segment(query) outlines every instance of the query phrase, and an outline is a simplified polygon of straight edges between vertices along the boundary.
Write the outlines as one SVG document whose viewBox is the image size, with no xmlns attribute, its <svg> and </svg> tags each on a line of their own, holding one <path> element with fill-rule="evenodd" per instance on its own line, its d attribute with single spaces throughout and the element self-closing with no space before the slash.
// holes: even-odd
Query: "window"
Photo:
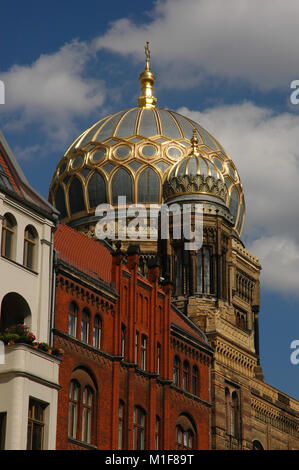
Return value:
<svg viewBox="0 0 299 470">
<path fill-rule="evenodd" d="M 204 247 L 198 251 L 196 259 L 197 264 L 196 271 L 197 276 L 196 277 L 196 293 L 204 293 L 208 294 L 212 293 L 213 288 L 212 287 L 211 261 L 210 248 Z"/>
<path fill-rule="evenodd" d="M 124 402 L 120 401 L 119 404 L 118 424 L 118 450 L 122 450 L 124 446 Z"/>
<path fill-rule="evenodd" d="M 121 356 L 125 357 L 125 351 L 126 335 L 126 328 L 124 324 L 122 324 L 121 331 Z"/>
<path fill-rule="evenodd" d="M 134 410 L 134 426 L 133 441 L 134 439 L 133 445 L 133 449 L 136 450 L 144 450 L 145 448 L 145 413 L 143 409 L 139 407 L 135 407 Z"/>
<path fill-rule="evenodd" d="M 253 442 L 253 450 L 264 450 L 263 446 L 262 445 L 259 441 L 255 440 Z"/>
<path fill-rule="evenodd" d="M 78 307 L 76 303 L 72 301 L 69 307 L 68 326 L 68 332 L 70 336 L 76 337 L 77 318 L 78 312 Z"/>
<path fill-rule="evenodd" d="M 161 357 L 161 346 L 158 342 L 157 345 L 157 364 L 156 368 L 158 376 L 160 373 Z"/>
<path fill-rule="evenodd" d="M 182 250 L 179 248 L 177 252 L 176 265 L 175 264 L 176 272 L 176 294 L 179 295 L 183 295 L 183 263 Z"/>
<path fill-rule="evenodd" d="M 189 363 L 186 361 L 184 361 L 183 366 L 183 388 L 184 390 L 188 390 L 189 388 Z"/>
<path fill-rule="evenodd" d="M 82 415 L 82 441 L 88 443 L 92 442 L 91 441 L 91 435 L 92 417 L 93 395 L 93 393 L 90 387 L 86 386 L 83 391 Z"/>
<path fill-rule="evenodd" d="M 44 442 L 44 432 L 45 428 L 44 415 L 44 411 L 47 406 L 38 401 L 30 398 L 29 403 L 28 421 L 27 440 L 27 450 L 43 450 Z"/>
<path fill-rule="evenodd" d="M 0 331 L 3 331 L 7 328 L 14 327 L 20 324 L 25 325 L 31 327 L 31 313 L 30 308 L 27 302 L 23 297 L 18 294 L 14 292 L 10 292 L 4 296 L 2 300 L 0 309 L 1 313 L 0 320 Z"/>
<path fill-rule="evenodd" d="M 2 234 L 1 251 L 1 255 L 5 257 L 10 259 L 14 258 L 14 251 L 16 226 L 16 222 L 13 216 L 7 213 L 4 217 L 2 224 Z"/>
<path fill-rule="evenodd" d="M 37 238 L 37 234 L 35 230 L 32 226 L 28 226 L 25 230 L 24 241 L 24 257 L 23 262 L 24 266 L 25 266 L 30 269 L 34 269 L 34 268 L 36 264 Z"/>
<path fill-rule="evenodd" d="M 161 421 L 159 417 L 160 416 L 156 416 L 156 420 L 155 435 L 155 450 L 159 450 L 161 447 Z"/>
<path fill-rule="evenodd" d="M 79 440 L 88 444 L 91 444 L 93 439 L 93 430 L 96 426 L 94 411 L 94 406 L 96 394 L 96 385 L 92 378 L 87 371 L 81 368 L 78 368 L 73 371 L 69 389 L 68 423 L 68 438 Z"/>
<path fill-rule="evenodd" d="M 68 427 L 68 436 L 75 439 L 77 438 L 77 432 L 78 410 L 78 401 L 79 389 L 79 385 L 76 381 L 72 380 L 70 383 L 69 392 L 69 407 L 68 414 L 69 418 Z"/>
<path fill-rule="evenodd" d="M 239 409 L 238 396 L 235 390 L 232 394 L 231 416 L 231 435 L 238 439 L 239 436 Z"/>
<path fill-rule="evenodd" d="M 180 359 L 176 355 L 174 359 L 173 370 L 173 381 L 175 385 L 179 387 L 180 385 Z"/>
<path fill-rule="evenodd" d="M 147 341 L 147 337 L 144 335 L 142 335 L 141 344 L 141 369 L 145 370 L 146 368 L 146 359 Z"/>
<path fill-rule="evenodd" d="M 139 333 L 140 332 L 136 331 L 135 340 L 135 363 L 138 364 L 138 357 L 139 341 Z"/>
<path fill-rule="evenodd" d="M 82 313 L 81 328 L 81 340 L 87 343 L 88 343 L 89 337 L 89 328 L 90 314 L 88 309 L 84 308 Z"/>
<path fill-rule="evenodd" d="M 236 325 L 241 328 L 243 329 L 247 329 L 247 318 L 246 313 L 240 312 L 241 311 L 236 311 Z"/>
<path fill-rule="evenodd" d="M 232 390 L 226 387 L 225 392 L 226 414 L 226 422 L 227 434 L 239 439 L 240 422 L 239 403 L 239 398 L 238 394 L 236 390 Z"/>
<path fill-rule="evenodd" d="M 6 427 L 7 413 L 5 412 L 1 412 L 0 415 L 0 450 L 5 450 L 5 443 L 6 431 Z"/>
<path fill-rule="evenodd" d="M 190 430 L 183 430 L 181 426 L 177 426 L 176 428 L 177 438 L 177 449 L 180 450 L 184 450 L 188 449 L 189 450 L 193 449 L 194 441 L 194 436 L 193 432 L 189 429 Z"/>
<path fill-rule="evenodd" d="M 102 323 L 101 319 L 99 315 L 96 315 L 94 319 L 93 338 L 93 346 L 100 350 L 101 347 L 101 341 L 102 327 Z"/>
<path fill-rule="evenodd" d="M 198 395 L 199 393 L 199 373 L 198 369 L 196 365 L 194 365 L 192 369 L 192 392 L 194 395 Z"/>
</svg>

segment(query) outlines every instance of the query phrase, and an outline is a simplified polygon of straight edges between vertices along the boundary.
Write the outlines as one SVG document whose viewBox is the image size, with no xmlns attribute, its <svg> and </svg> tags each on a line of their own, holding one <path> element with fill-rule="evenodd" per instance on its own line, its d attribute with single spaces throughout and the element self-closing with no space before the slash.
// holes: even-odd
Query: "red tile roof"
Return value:
<svg viewBox="0 0 299 470">
<path fill-rule="evenodd" d="M 4 158 L 2 154 L 0 152 L 0 163 L 2 167 L 10 182 L 14 188 L 16 192 L 20 195 L 22 195 L 21 194 L 18 187 L 17 186 L 8 167 Z"/>
<path fill-rule="evenodd" d="M 184 331 L 190 335 L 194 338 L 204 343 L 208 343 L 204 334 L 189 318 L 185 317 L 183 313 L 179 313 L 176 309 L 174 309 L 172 305 L 171 310 L 171 323 L 175 326 Z"/>
<path fill-rule="evenodd" d="M 54 235 L 54 247 L 59 253 L 59 258 L 81 271 L 96 279 L 101 279 L 111 284 L 112 264 L 112 257 L 110 251 L 102 242 L 94 240 L 64 224 L 60 224 Z"/>
</svg>

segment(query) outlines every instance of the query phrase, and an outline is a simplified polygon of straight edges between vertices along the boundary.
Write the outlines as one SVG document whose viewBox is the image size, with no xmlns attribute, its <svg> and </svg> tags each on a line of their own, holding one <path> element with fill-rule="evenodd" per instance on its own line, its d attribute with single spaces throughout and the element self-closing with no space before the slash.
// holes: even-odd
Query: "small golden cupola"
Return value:
<svg viewBox="0 0 299 470">
<path fill-rule="evenodd" d="M 193 135 L 190 142 L 191 146 L 188 155 L 176 163 L 172 168 L 167 177 L 163 186 L 163 196 L 166 203 L 182 203 L 191 201 L 195 201 L 203 203 L 212 212 L 217 209 L 221 211 L 222 215 L 233 224 L 235 221 L 226 203 L 227 199 L 228 191 L 224 176 L 216 164 L 199 150 L 198 139 L 196 129 L 193 129 Z"/>
</svg>

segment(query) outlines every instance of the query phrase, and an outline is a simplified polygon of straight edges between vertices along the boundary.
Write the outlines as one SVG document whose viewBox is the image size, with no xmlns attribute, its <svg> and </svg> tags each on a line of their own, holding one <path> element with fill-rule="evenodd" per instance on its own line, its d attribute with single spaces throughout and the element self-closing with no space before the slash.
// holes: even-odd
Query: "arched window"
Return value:
<svg viewBox="0 0 299 470">
<path fill-rule="evenodd" d="M 97 348 L 97 349 L 101 349 L 101 345 L 102 329 L 102 321 L 100 316 L 98 315 L 96 315 L 94 319 L 93 338 L 93 346 Z"/>
<path fill-rule="evenodd" d="M 131 203 L 133 199 L 132 179 L 129 173 L 125 169 L 121 168 L 116 173 L 113 178 L 112 183 L 112 203 L 117 205 L 119 196 L 126 196 L 126 202 Z"/>
<path fill-rule="evenodd" d="M 135 338 L 135 363 L 138 364 L 138 357 L 139 341 L 139 333 L 140 332 L 136 331 Z"/>
<path fill-rule="evenodd" d="M 93 430 L 96 426 L 94 420 L 96 416 L 94 412 L 94 406 L 96 394 L 96 386 L 94 381 L 87 371 L 81 368 L 77 368 L 72 374 L 70 382 L 69 391 L 68 423 L 68 433 L 69 437 L 86 443 L 91 444 L 94 439 L 93 434 Z"/>
<path fill-rule="evenodd" d="M 81 327 L 81 340 L 87 343 L 88 343 L 89 339 L 89 330 L 90 314 L 89 310 L 86 308 L 84 308 L 82 312 Z"/>
<path fill-rule="evenodd" d="M 188 430 L 184 431 L 181 426 L 177 426 L 176 430 L 177 438 L 177 449 L 180 450 L 187 450 L 193 449 L 194 443 L 194 435 L 192 431 Z"/>
<path fill-rule="evenodd" d="M 145 412 L 141 407 L 135 406 L 134 409 L 134 422 L 133 443 L 133 449 L 136 450 L 144 450 L 145 448 L 145 426 L 146 416 Z"/>
<path fill-rule="evenodd" d="M 199 373 L 198 368 L 195 364 L 192 369 L 192 392 L 194 395 L 198 395 L 199 393 Z"/>
<path fill-rule="evenodd" d="M 144 335 L 142 335 L 141 342 L 141 369 L 145 370 L 146 369 L 146 365 L 147 345 L 147 337 Z"/>
<path fill-rule="evenodd" d="M 68 324 L 68 332 L 70 336 L 76 337 L 77 323 L 78 307 L 76 303 L 75 302 L 71 302 L 69 307 Z"/>
<path fill-rule="evenodd" d="M 202 247 L 197 253 L 196 260 L 196 293 L 204 293 L 208 294 L 212 293 L 212 284 L 211 261 L 211 257 L 210 248 L 206 247 Z"/>
<path fill-rule="evenodd" d="M 160 374 L 161 362 L 161 347 L 160 343 L 157 343 L 157 360 L 156 371 L 158 375 Z"/>
<path fill-rule="evenodd" d="M 227 434 L 239 439 L 240 423 L 240 418 L 239 397 L 239 393 L 235 390 L 231 390 L 226 386 L 225 392 L 226 414 L 226 422 Z"/>
<path fill-rule="evenodd" d="M 121 399 L 119 402 L 118 422 L 118 450 L 122 450 L 124 447 L 124 403 Z"/>
<path fill-rule="evenodd" d="M 126 326 L 123 324 L 122 323 L 121 330 L 121 356 L 125 357 L 126 341 Z"/>
<path fill-rule="evenodd" d="M 176 356 L 174 357 L 173 370 L 173 380 L 174 384 L 178 387 L 180 386 L 180 360 L 178 356 Z"/>
<path fill-rule="evenodd" d="M 175 276 L 176 282 L 176 295 L 183 295 L 184 291 L 183 286 L 183 260 L 182 251 L 180 247 L 177 251 L 176 256 L 175 270 L 176 270 Z"/>
<path fill-rule="evenodd" d="M 235 390 L 232 394 L 231 419 L 231 435 L 238 439 L 239 436 L 239 410 L 238 395 L 236 391 Z"/>
<path fill-rule="evenodd" d="M 18 324 L 24 324 L 30 327 L 31 325 L 31 311 L 29 306 L 26 300 L 19 294 L 14 292 L 10 292 L 4 296 L 2 300 L 1 305 L 0 332 L 6 329 L 17 325 Z"/>
<path fill-rule="evenodd" d="M 24 253 L 23 262 L 24 266 L 25 266 L 30 269 L 35 269 L 37 264 L 37 233 L 33 226 L 27 226 L 25 230 L 24 237 Z"/>
<path fill-rule="evenodd" d="M 230 392 L 228 388 L 226 388 L 225 391 L 225 402 L 226 420 L 226 430 L 227 434 L 230 434 L 231 424 L 231 407 L 230 396 Z"/>
<path fill-rule="evenodd" d="M 77 433 L 78 411 L 79 389 L 79 383 L 75 380 L 71 380 L 69 388 L 69 403 L 68 418 L 69 416 L 68 423 L 68 436 L 75 439 L 77 438 Z"/>
<path fill-rule="evenodd" d="M 183 414 L 179 416 L 176 425 L 176 447 L 178 450 L 195 449 L 196 447 L 196 431 L 195 424 L 192 423 L 190 418 L 187 415 Z"/>
<path fill-rule="evenodd" d="M 91 441 L 92 418 L 93 402 L 93 393 L 92 389 L 88 386 L 86 386 L 83 391 L 82 412 L 82 441 L 88 443 L 92 442 Z"/>
<path fill-rule="evenodd" d="M 138 182 L 138 203 L 147 203 L 154 202 L 158 203 L 160 199 L 160 181 L 158 176 L 156 172 L 152 169 L 148 167 L 144 169 L 140 175 Z"/>
<path fill-rule="evenodd" d="M 17 225 L 16 220 L 11 214 L 5 214 L 3 219 L 2 226 L 2 232 L 1 251 L 1 255 L 6 258 L 13 259 L 15 258 L 16 236 L 16 229 Z"/>
<path fill-rule="evenodd" d="M 188 361 L 184 361 L 183 366 L 183 389 L 187 391 L 189 388 L 189 375 L 190 369 Z"/>
<path fill-rule="evenodd" d="M 159 416 L 156 416 L 155 436 L 155 450 L 157 450 L 161 449 L 161 420 Z"/>
<path fill-rule="evenodd" d="M 263 446 L 262 445 L 258 440 L 254 440 L 253 443 L 253 450 L 264 450 Z"/>
<path fill-rule="evenodd" d="M 83 211 L 85 211 L 85 207 L 83 191 L 81 182 L 76 176 L 72 181 L 69 188 L 69 201 L 71 214 Z"/>
<path fill-rule="evenodd" d="M 104 177 L 98 172 L 95 172 L 91 177 L 89 180 L 88 185 L 89 204 L 90 208 L 96 207 L 98 205 L 102 203 L 106 203 L 107 202 L 106 193 L 106 185 Z"/>
</svg>

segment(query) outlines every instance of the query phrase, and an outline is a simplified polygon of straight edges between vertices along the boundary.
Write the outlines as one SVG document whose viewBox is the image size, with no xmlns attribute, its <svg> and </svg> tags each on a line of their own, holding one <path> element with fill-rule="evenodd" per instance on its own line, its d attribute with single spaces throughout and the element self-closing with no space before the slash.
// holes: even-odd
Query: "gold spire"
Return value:
<svg viewBox="0 0 299 470">
<path fill-rule="evenodd" d="M 193 135 L 191 139 L 191 149 L 189 155 L 192 156 L 198 156 L 200 155 L 198 149 L 198 140 L 196 132 L 196 130 L 194 127 L 193 131 Z"/>
<path fill-rule="evenodd" d="M 153 93 L 153 86 L 155 82 L 155 76 L 150 69 L 150 56 L 149 41 L 146 42 L 145 50 L 146 62 L 144 71 L 140 74 L 139 79 L 141 85 L 142 93 L 138 100 L 139 107 L 151 108 L 155 107 L 157 99 Z"/>
</svg>

